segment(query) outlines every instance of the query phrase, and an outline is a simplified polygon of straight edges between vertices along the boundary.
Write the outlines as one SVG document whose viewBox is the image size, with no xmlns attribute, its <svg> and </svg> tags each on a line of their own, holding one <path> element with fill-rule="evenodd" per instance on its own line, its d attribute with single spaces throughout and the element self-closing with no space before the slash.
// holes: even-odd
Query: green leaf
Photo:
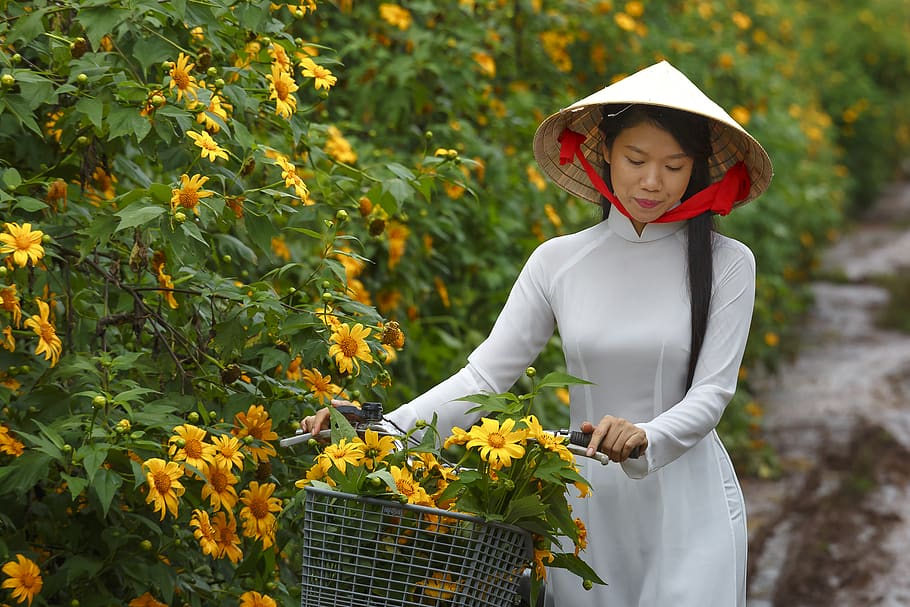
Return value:
<svg viewBox="0 0 910 607">
<path fill-rule="evenodd" d="M 96 474 L 92 484 L 101 504 L 104 516 L 106 517 L 112 501 L 117 491 L 123 483 L 121 476 L 112 470 L 101 468 Z"/>
<path fill-rule="evenodd" d="M 102 128 L 103 118 L 104 103 L 99 99 L 84 97 L 78 100 L 75 106 L 76 111 L 83 114 L 88 117 L 91 123 L 99 130 Z"/>
<path fill-rule="evenodd" d="M 563 372 L 555 371 L 548 374 L 542 378 L 539 384 L 537 384 L 537 388 L 556 387 L 563 387 L 571 385 L 593 385 L 593 382 L 588 381 Z"/>
<path fill-rule="evenodd" d="M 113 398 L 114 401 L 130 402 L 141 399 L 140 397 L 150 394 L 159 394 L 159 392 L 153 389 L 140 387 L 138 387 L 116 394 Z"/>
<path fill-rule="evenodd" d="M 48 208 L 48 205 L 42 201 L 28 196 L 16 197 L 17 201 L 14 208 L 23 210 L 27 212 L 35 212 L 42 211 Z"/>
<path fill-rule="evenodd" d="M 43 138 L 44 134 L 32 114 L 32 110 L 27 103 L 20 95 L 8 93 L 0 98 L 0 109 L 2 109 L 2 104 L 5 103 L 7 108 L 16 118 L 21 124 L 38 135 L 39 137 Z"/>
<path fill-rule="evenodd" d="M 72 554 L 63 564 L 60 568 L 60 573 L 65 572 L 67 585 L 71 585 L 75 582 L 82 580 L 89 580 L 99 573 L 104 565 L 103 561 L 91 558 L 78 554 Z"/>
<path fill-rule="evenodd" d="M 385 166 L 393 173 L 400 178 L 409 181 L 414 180 L 415 176 L 413 172 L 409 169 L 398 163 L 390 163 Z"/>
<path fill-rule="evenodd" d="M 16 190 L 22 182 L 21 176 L 16 168 L 9 168 L 4 171 L 0 177 L 0 181 L 10 190 Z"/>
<path fill-rule="evenodd" d="M 133 227 L 141 226 L 154 220 L 165 212 L 163 208 L 155 206 L 145 206 L 138 204 L 133 204 L 115 214 L 121 220 L 120 223 L 115 231 L 121 231 Z"/>
<path fill-rule="evenodd" d="M 44 453 L 32 452 L 19 456 L 10 464 L 0 468 L 0 490 L 4 493 L 12 493 L 23 494 L 31 489 L 41 480 L 47 478 L 48 468 L 52 458 Z"/>
<path fill-rule="evenodd" d="M 391 195 L 398 204 L 400 205 L 410 199 L 413 195 L 415 191 L 413 187 L 406 181 L 397 178 L 395 179 L 390 179 L 383 182 L 383 190 Z"/>
<path fill-rule="evenodd" d="M 334 407 L 329 407 L 331 426 L 331 439 L 333 443 L 338 443 L 343 438 L 351 441 L 358 436 L 353 427 L 339 410 Z"/>
<path fill-rule="evenodd" d="M 155 202 L 168 204 L 171 200 L 173 193 L 172 188 L 166 184 L 158 183 L 153 183 L 148 186 L 148 191 Z"/>
<path fill-rule="evenodd" d="M 129 11 L 118 7 L 112 3 L 106 2 L 104 7 L 84 7 L 77 13 L 78 18 L 85 30 L 87 38 L 93 48 L 97 48 L 103 36 L 112 32 L 123 21 L 129 17 Z"/>
<path fill-rule="evenodd" d="M 57 94 L 54 89 L 52 81 L 42 77 L 35 78 L 35 79 L 24 77 L 26 69 L 15 73 L 20 82 L 20 92 L 23 99 L 32 111 L 42 105 L 52 105 L 57 103 Z"/>
<path fill-rule="evenodd" d="M 504 514 L 504 522 L 509 523 L 515 523 L 523 519 L 535 519 L 546 513 L 547 509 L 545 504 L 542 503 L 539 496 L 532 494 L 510 501 Z"/>
<path fill-rule="evenodd" d="M 108 116 L 109 136 L 112 139 L 126 135 L 127 136 L 134 135 L 137 142 L 141 142 L 151 130 L 151 124 L 149 120 L 143 116 L 134 108 L 126 108 L 121 106 L 111 105 Z"/>
<path fill-rule="evenodd" d="M 45 32 L 42 20 L 43 17 L 47 11 L 49 7 L 42 7 L 25 14 L 18 17 L 15 24 L 10 30 L 6 37 L 7 43 L 12 44 L 20 40 L 26 45 Z"/>
<path fill-rule="evenodd" d="M 602 585 L 607 585 L 594 570 L 581 559 L 573 554 L 567 553 L 555 553 L 553 561 L 549 563 L 549 566 L 565 569 L 577 575 L 583 580 L 590 580 L 594 583 Z"/>
<path fill-rule="evenodd" d="M 86 471 L 88 481 L 91 483 L 107 457 L 110 445 L 105 443 L 90 444 L 82 445 L 75 453 L 83 458 L 83 466 Z"/>
<path fill-rule="evenodd" d="M 72 476 L 61 472 L 61 478 L 67 483 L 67 487 L 71 494 L 73 501 L 75 501 L 77 497 L 79 497 L 88 485 L 88 480 L 82 477 Z"/>
</svg>

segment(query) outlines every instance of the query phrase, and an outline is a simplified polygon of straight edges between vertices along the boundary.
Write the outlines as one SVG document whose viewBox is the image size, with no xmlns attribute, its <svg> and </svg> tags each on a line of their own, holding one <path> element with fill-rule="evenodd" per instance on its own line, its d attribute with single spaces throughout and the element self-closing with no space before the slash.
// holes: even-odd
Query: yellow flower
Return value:
<svg viewBox="0 0 910 607">
<path fill-rule="evenodd" d="M 211 455 L 204 456 L 209 463 L 216 463 L 221 461 L 228 462 L 242 470 L 244 458 L 242 451 L 242 442 L 233 436 L 225 435 L 212 437 L 212 443 L 215 448 Z"/>
<path fill-rule="evenodd" d="M 12 333 L 12 326 L 8 326 L 3 329 L 2 333 L 3 337 L 1 345 L 5 349 L 14 353 L 16 344 L 15 339 Z"/>
<path fill-rule="evenodd" d="M 426 505 L 431 503 L 430 497 L 426 491 L 412 475 L 410 471 L 406 468 L 391 465 L 390 470 L 398 491 L 407 498 L 408 503 Z"/>
<path fill-rule="evenodd" d="M 175 435 L 170 440 L 169 455 L 173 461 L 182 461 L 191 466 L 200 469 L 204 467 L 206 460 L 213 456 L 215 450 L 214 446 L 205 442 L 208 433 L 199 427 L 189 424 L 184 424 L 174 428 Z M 178 442 L 183 442 L 184 447 L 178 447 Z"/>
<path fill-rule="evenodd" d="M 202 124 L 206 130 L 213 133 L 218 133 L 221 129 L 221 125 L 217 119 L 224 123 L 228 121 L 228 112 L 233 110 L 233 106 L 226 101 L 219 93 L 213 91 L 208 105 L 205 110 L 197 113 L 197 123 Z"/>
<path fill-rule="evenodd" d="M 285 187 L 294 189 L 296 194 L 300 199 L 305 200 L 309 197 L 309 192 L 307 187 L 300 176 L 298 175 L 296 167 L 284 158 L 278 158 L 277 163 L 282 169 L 281 177 L 285 182 Z"/>
<path fill-rule="evenodd" d="M 278 236 L 271 239 L 271 247 L 276 256 L 286 261 L 291 260 L 291 253 L 283 236 Z"/>
<path fill-rule="evenodd" d="M 745 126 L 749 123 L 751 116 L 750 111 L 746 108 L 742 106 L 737 105 L 730 110 L 730 116 L 736 120 L 740 125 Z"/>
<path fill-rule="evenodd" d="M 295 480 L 295 486 L 302 489 L 313 481 L 316 480 L 322 481 L 330 485 L 335 486 L 335 482 L 332 478 L 327 476 L 328 471 L 332 468 L 332 463 L 325 458 L 318 458 L 309 469 L 304 479 Z"/>
<path fill-rule="evenodd" d="M 12 596 L 20 603 L 26 602 L 30 605 L 37 594 L 42 590 L 43 582 L 39 568 L 33 561 L 20 554 L 16 554 L 16 561 L 8 561 L 2 568 L 2 572 L 9 577 L 3 581 L 2 588 L 12 589 Z"/>
<path fill-rule="evenodd" d="M 545 580 L 547 576 L 546 564 L 552 562 L 555 557 L 549 549 L 536 549 L 535 547 L 533 562 L 533 568 L 537 579 L 541 580 Z"/>
<path fill-rule="evenodd" d="M 750 28 L 752 23 L 751 18 L 747 15 L 739 11 L 735 11 L 732 15 L 732 19 L 735 25 L 741 30 L 746 30 Z"/>
<path fill-rule="evenodd" d="M 177 98 L 178 102 L 185 94 L 188 100 L 195 100 L 197 96 L 197 91 L 199 86 L 194 76 L 190 74 L 196 64 L 189 63 L 189 57 L 182 52 L 179 53 L 177 61 L 169 72 L 171 79 L 169 89 L 177 88 Z"/>
<path fill-rule="evenodd" d="M 331 376 L 327 375 L 323 376 L 316 368 L 312 369 L 306 369 L 302 370 L 302 376 L 304 381 L 314 397 L 321 402 L 332 399 L 341 392 L 341 388 L 331 382 Z"/>
<path fill-rule="evenodd" d="M 576 543 L 575 555 L 578 556 L 579 552 L 585 550 L 587 547 L 587 530 L 583 520 L 577 517 L 574 521 L 577 531 L 578 536 L 575 545 Z"/>
<path fill-rule="evenodd" d="M 449 308 L 451 304 L 448 291 L 446 286 L 442 279 L 437 275 L 434 279 L 434 284 L 436 288 L 438 294 L 445 308 Z"/>
<path fill-rule="evenodd" d="M 355 368 L 359 372 L 359 360 L 372 364 L 373 360 L 369 346 L 366 342 L 366 338 L 370 336 L 371 330 L 358 323 L 351 327 L 347 323 L 343 323 L 333 331 L 330 340 L 333 344 L 329 349 L 329 356 L 334 358 L 341 372 L 346 373 L 352 373 Z"/>
<path fill-rule="evenodd" d="M 318 459 L 328 462 L 334 467 L 338 469 L 341 474 L 345 474 L 348 464 L 355 466 L 359 465 L 362 461 L 364 454 L 362 447 L 362 441 L 358 442 L 349 442 L 346 438 L 341 438 L 338 443 L 334 443 L 326 446 L 324 450 L 318 457 Z"/>
<path fill-rule="evenodd" d="M 49 312 L 49 307 L 47 303 L 39 299 L 36 302 L 39 308 L 39 314 L 31 317 L 25 320 L 24 324 L 26 328 L 31 328 L 39 337 L 39 342 L 35 352 L 36 355 L 44 353 L 46 360 L 51 360 L 51 367 L 56 365 L 62 351 L 62 343 L 60 339 L 56 334 L 56 330 L 48 318 Z"/>
<path fill-rule="evenodd" d="M 18 457 L 24 452 L 24 444 L 17 440 L 10 432 L 9 428 L 4 425 L 0 425 L 0 453 L 4 453 Z"/>
<path fill-rule="evenodd" d="M 250 445 L 249 447 L 253 460 L 257 463 L 270 460 L 268 459 L 277 454 L 275 447 L 267 441 L 278 440 L 278 434 L 272 430 L 272 421 L 262 405 L 251 405 L 246 412 L 237 413 L 234 419 L 235 427 L 231 432 L 236 436 L 241 439 L 247 436 L 251 436 L 262 444 L 256 445 Z"/>
<path fill-rule="evenodd" d="M 337 77 L 333 75 L 329 69 L 315 63 L 312 59 L 305 57 L 298 63 L 303 70 L 302 73 L 304 77 L 314 78 L 314 86 L 317 90 L 321 89 L 328 90 L 337 83 Z"/>
<path fill-rule="evenodd" d="M 513 431 L 515 421 L 509 418 L 500 424 L 496 419 L 482 418 L 480 426 L 474 425 L 469 432 L 471 438 L 466 445 L 468 449 L 479 448 L 481 458 L 488 462 L 493 468 L 506 467 L 511 466 L 511 458 L 521 458 L 525 452 L 523 445 L 526 438 L 526 431 L 522 430 Z"/>
<path fill-rule="evenodd" d="M 386 436 L 380 437 L 376 431 L 367 429 L 364 434 L 364 439 L 355 438 L 354 443 L 360 445 L 362 453 L 362 461 L 369 470 L 374 470 L 377 463 L 381 461 L 395 449 L 396 438 L 392 436 Z"/>
<path fill-rule="evenodd" d="M 150 592 L 147 592 L 129 602 L 128 607 L 168 607 L 166 604 L 159 601 L 152 596 Z"/>
<path fill-rule="evenodd" d="M 44 249 L 41 243 L 44 235 L 40 230 L 31 230 L 31 223 L 23 223 L 20 227 L 19 223 L 4 223 L 6 233 L 0 234 L 0 252 L 12 257 L 13 262 L 20 267 L 26 267 L 30 261 L 34 266 L 44 255 Z"/>
<path fill-rule="evenodd" d="M 231 512 L 238 499 L 235 486 L 238 481 L 237 477 L 233 475 L 231 464 L 224 459 L 213 463 L 204 462 L 200 468 L 206 481 L 201 492 L 202 499 L 208 499 L 215 510 L 223 508 Z"/>
<path fill-rule="evenodd" d="M 446 439 L 443 446 L 444 449 L 448 449 L 452 446 L 457 445 L 465 445 L 472 438 L 470 434 L 460 427 L 453 427 L 451 436 Z"/>
<path fill-rule="evenodd" d="M 775 347 L 779 345 L 780 339 L 778 334 L 773 332 L 766 332 L 764 336 L 764 342 L 770 347 Z"/>
<path fill-rule="evenodd" d="M 274 512 L 281 512 L 281 500 L 271 496 L 277 486 L 273 483 L 265 483 L 261 485 L 258 481 L 251 481 L 248 489 L 244 489 L 241 493 L 240 501 L 244 504 L 239 515 L 243 522 L 244 536 L 262 540 L 263 548 L 267 549 L 273 545 L 277 522 Z"/>
<path fill-rule="evenodd" d="M 163 520 L 166 512 L 170 512 L 176 519 L 178 515 L 178 499 L 186 490 L 179 481 L 184 473 L 182 466 L 175 462 L 166 462 L 159 458 L 153 458 L 143 462 L 142 467 L 147 473 L 147 480 L 149 487 L 149 492 L 146 498 L 147 503 L 154 503 L 154 511 L 161 513 L 161 520 Z"/>
<path fill-rule="evenodd" d="M 21 323 L 21 308 L 20 301 L 17 295 L 17 286 L 13 284 L 0 289 L 0 309 L 12 313 L 13 323 L 18 328 Z"/>
<path fill-rule="evenodd" d="M 628 32 L 636 30 L 636 22 L 633 17 L 623 12 L 620 12 L 614 15 L 614 20 L 617 25 L 623 30 Z"/>
<path fill-rule="evenodd" d="M 388 264 L 390 269 L 395 268 L 405 253 L 407 240 L 410 232 L 407 226 L 398 222 L 390 222 L 388 228 L 388 245 L 389 255 Z"/>
<path fill-rule="evenodd" d="M 199 211 L 197 207 L 201 198 L 205 198 L 213 195 L 213 192 L 201 189 L 202 187 L 209 178 L 196 173 L 191 179 L 186 173 L 181 176 L 181 188 L 172 188 L 172 196 L 171 201 L 172 209 L 176 209 L 180 207 L 193 210 L 197 215 Z"/>
<path fill-rule="evenodd" d="M 162 267 L 157 276 L 162 295 L 164 296 L 170 308 L 177 309 L 179 305 L 174 295 L 174 285 L 171 276 L 165 273 Z"/>
<path fill-rule="evenodd" d="M 276 102 L 276 114 L 289 119 L 296 110 L 297 99 L 293 94 L 298 90 L 298 86 L 287 72 L 283 71 L 280 66 L 276 64 L 272 64 L 271 69 L 271 73 L 267 78 L 270 83 L 270 100 L 274 99 Z"/>
<path fill-rule="evenodd" d="M 343 136 L 340 130 L 334 126 L 329 126 L 327 130 L 327 139 L 324 150 L 331 157 L 338 162 L 351 164 L 357 161 L 357 155 L 353 150 L 349 142 Z"/>
<path fill-rule="evenodd" d="M 229 519 L 223 510 L 215 513 L 211 518 L 211 524 L 215 531 L 215 540 L 218 547 L 217 559 L 227 557 L 231 562 L 236 564 L 244 557 L 239 547 L 241 541 L 236 532 L 236 521 L 232 515 Z"/>
<path fill-rule="evenodd" d="M 197 133 L 196 131 L 188 131 L 187 134 L 193 140 L 195 145 L 201 149 L 201 156 L 208 159 L 213 162 L 218 158 L 228 159 L 228 155 L 226 151 L 217 144 L 208 132 Z"/>
<path fill-rule="evenodd" d="M 496 64 L 494 58 L 487 53 L 479 52 L 474 52 L 471 56 L 480 69 L 481 74 L 490 78 L 496 77 Z"/>
<path fill-rule="evenodd" d="M 389 24 L 405 32 L 411 26 L 412 18 L 410 11 L 398 5 L 389 3 L 382 3 L 379 7 L 379 13 L 381 18 Z"/>
<path fill-rule="evenodd" d="M 293 66 L 284 48 L 278 44 L 272 43 L 268 50 L 269 55 L 271 56 L 273 61 L 282 71 L 291 75 L 293 74 Z"/>
<path fill-rule="evenodd" d="M 217 542 L 217 532 L 211 523 L 208 513 L 203 510 L 197 509 L 193 511 L 190 523 L 190 527 L 195 527 L 194 535 L 199 542 L 203 554 L 210 555 L 217 558 L 219 550 Z"/>
<path fill-rule="evenodd" d="M 544 211 L 548 219 L 555 228 L 558 229 L 562 227 L 562 221 L 558 213 L 552 204 L 546 203 L 544 206 Z"/>
<path fill-rule="evenodd" d="M 277 607 L 277 603 L 273 599 L 266 595 L 263 595 L 256 591 L 246 591 L 240 597 L 240 603 L 239 607 Z"/>
<path fill-rule="evenodd" d="M 433 599 L 444 601 L 449 601 L 454 597 L 454 593 L 459 590 L 459 584 L 454 580 L 450 574 L 437 571 L 433 573 L 429 579 L 419 582 L 418 586 L 424 586 L 423 594 Z"/>
</svg>

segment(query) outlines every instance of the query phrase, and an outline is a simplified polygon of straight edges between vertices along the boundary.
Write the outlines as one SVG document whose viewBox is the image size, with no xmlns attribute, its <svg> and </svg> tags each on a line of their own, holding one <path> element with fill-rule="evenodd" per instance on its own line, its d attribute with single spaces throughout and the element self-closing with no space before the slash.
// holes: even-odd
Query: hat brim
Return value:
<svg viewBox="0 0 910 607">
<path fill-rule="evenodd" d="M 575 196 L 599 204 L 602 198 L 600 192 L 594 187 L 580 163 L 574 162 L 560 165 L 560 144 L 558 140 L 564 129 L 568 128 L 586 136 L 581 149 L 587 159 L 600 175 L 606 170 L 602 135 L 599 129 L 602 106 L 615 104 L 636 105 L 649 105 L 678 109 L 709 118 L 712 153 L 708 160 L 711 182 L 720 180 L 730 167 L 742 160 L 752 181 L 748 196 L 733 206 L 740 206 L 758 197 L 769 187 L 773 174 L 773 167 L 769 156 L 757 140 L 753 137 L 718 105 L 706 96 L 680 72 L 664 61 L 630 76 L 589 96 L 550 116 L 540 124 L 534 136 L 533 149 L 535 157 L 542 170 L 560 187 Z"/>
</svg>

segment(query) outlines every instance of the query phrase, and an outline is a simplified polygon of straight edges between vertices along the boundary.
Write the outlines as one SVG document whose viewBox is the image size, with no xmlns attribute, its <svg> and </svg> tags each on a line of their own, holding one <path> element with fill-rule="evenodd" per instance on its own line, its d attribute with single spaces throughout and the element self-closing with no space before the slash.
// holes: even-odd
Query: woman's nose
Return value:
<svg viewBox="0 0 910 607">
<path fill-rule="evenodd" d="M 643 188 L 652 191 L 659 190 L 661 183 L 659 171 L 656 167 L 650 167 L 643 173 L 641 184 Z"/>
</svg>

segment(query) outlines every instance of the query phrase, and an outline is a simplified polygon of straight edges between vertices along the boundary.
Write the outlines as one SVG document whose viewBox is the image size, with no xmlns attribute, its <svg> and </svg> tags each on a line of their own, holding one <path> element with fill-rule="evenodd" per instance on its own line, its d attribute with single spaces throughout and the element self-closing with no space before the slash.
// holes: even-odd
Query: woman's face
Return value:
<svg viewBox="0 0 910 607">
<path fill-rule="evenodd" d="M 611 147 L 606 150 L 605 159 L 609 164 L 614 194 L 627 210 L 639 235 L 646 224 L 657 219 L 679 201 L 687 189 L 693 167 L 693 161 L 670 133 L 649 122 L 644 122 L 624 130 L 618 134 Z"/>
</svg>

